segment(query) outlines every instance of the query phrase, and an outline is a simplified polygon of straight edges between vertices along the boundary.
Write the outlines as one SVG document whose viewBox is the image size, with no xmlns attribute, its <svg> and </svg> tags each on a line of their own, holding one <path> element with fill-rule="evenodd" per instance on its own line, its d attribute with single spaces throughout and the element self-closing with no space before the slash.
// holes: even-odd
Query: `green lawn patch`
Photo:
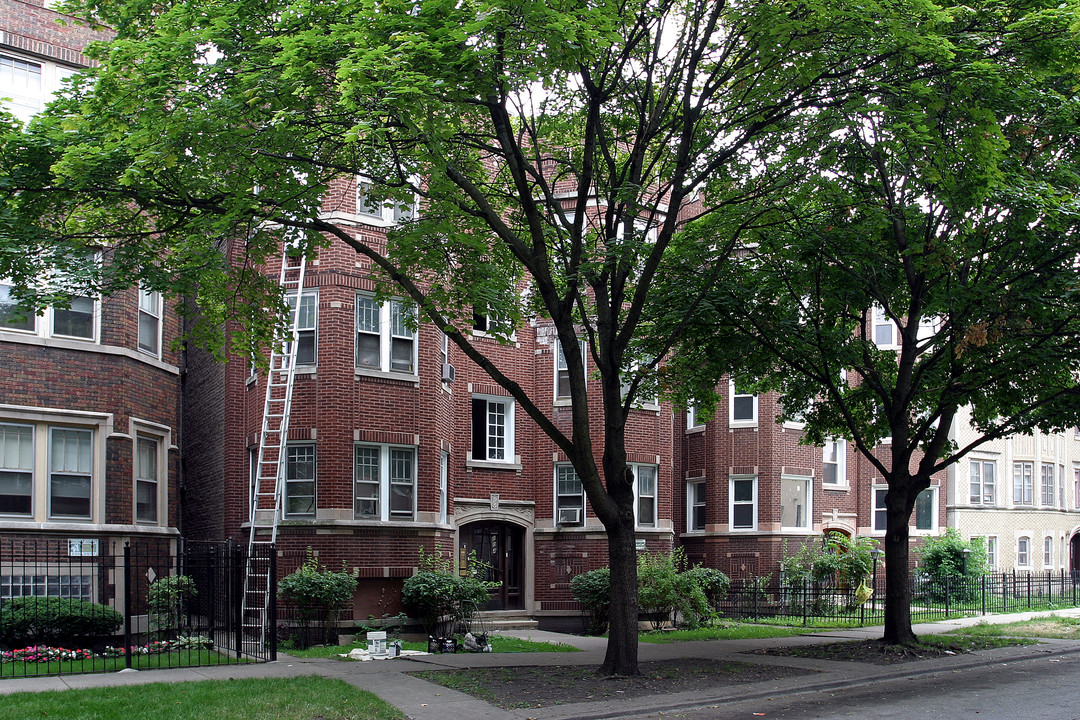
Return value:
<svg viewBox="0 0 1080 720">
<path fill-rule="evenodd" d="M 158 683 L 139 686 L 11 694 L 3 697 L 0 707 L 0 720 L 12 720 L 28 718 L 62 718 L 69 720 L 203 720 L 209 718 L 225 718 L 231 720 L 401 720 L 406 716 L 370 693 L 357 689 L 341 680 L 313 677 L 189 682 L 172 684 Z"/>
<path fill-rule="evenodd" d="M 743 639 L 753 639 L 789 636 L 803 634 L 810 631 L 810 628 L 783 625 L 735 623 L 689 630 L 679 630 L 639 633 L 639 641 L 650 643 L 669 643 L 674 642 Z"/>
<path fill-rule="evenodd" d="M 0 678 L 90 673 L 103 673 L 119 671 L 127 667 L 124 657 L 96 657 L 91 659 L 65 661 L 31 662 L 14 661 L 0 664 Z M 205 649 L 190 649 L 149 655 L 133 655 L 131 667 L 135 669 L 153 669 L 193 667 L 245 663 L 249 660 Z"/>
<path fill-rule="evenodd" d="M 492 647 L 492 652 L 499 653 L 567 652 L 576 652 L 580 649 L 567 644 L 536 641 L 507 636 L 493 635 L 489 637 Z M 354 649 L 367 649 L 367 640 L 359 640 L 349 645 L 315 646 L 303 649 L 280 650 L 280 652 L 299 658 L 314 659 L 325 658 L 344 659 L 340 657 Z M 427 642 L 402 641 L 402 650 L 427 651 Z M 459 649 L 462 644 L 459 638 Z"/>
<path fill-rule="evenodd" d="M 995 624 L 981 622 L 976 625 L 951 631 L 949 635 L 958 635 L 987 638 L 992 637 L 1020 637 L 1037 638 L 1080 639 L 1080 618 L 1048 616 L 1024 621 Z"/>
</svg>

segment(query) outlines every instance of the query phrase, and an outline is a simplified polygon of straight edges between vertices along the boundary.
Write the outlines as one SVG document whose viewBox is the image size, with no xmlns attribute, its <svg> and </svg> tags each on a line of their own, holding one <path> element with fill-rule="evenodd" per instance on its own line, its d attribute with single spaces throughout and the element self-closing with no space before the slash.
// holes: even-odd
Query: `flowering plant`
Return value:
<svg viewBox="0 0 1080 720">
<path fill-rule="evenodd" d="M 93 659 L 94 655 L 91 651 L 83 649 L 70 649 L 41 645 L 43 646 L 31 646 L 16 650 L 0 652 L 0 662 L 16 662 L 39 663 Z"/>
</svg>

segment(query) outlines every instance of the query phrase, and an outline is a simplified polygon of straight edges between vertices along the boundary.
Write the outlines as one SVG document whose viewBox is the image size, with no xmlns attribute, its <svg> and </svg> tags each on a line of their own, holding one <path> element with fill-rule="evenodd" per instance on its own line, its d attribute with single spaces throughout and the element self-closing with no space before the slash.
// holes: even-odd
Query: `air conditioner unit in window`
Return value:
<svg viewBox="0 0 1080 720">
<path fill-rule="evenodd" d="M 563 525 L 573 525 L 580 524 L 582 508 L 560 508 L 558 512 L 558 524 Z"/>
<path fill-rule="evenodd" d="M 450 363 L 444 363 L 442 366 L 442 382 L 447 383 L 453 382 L 455 378 L 455 368 Z"/>
</svg>

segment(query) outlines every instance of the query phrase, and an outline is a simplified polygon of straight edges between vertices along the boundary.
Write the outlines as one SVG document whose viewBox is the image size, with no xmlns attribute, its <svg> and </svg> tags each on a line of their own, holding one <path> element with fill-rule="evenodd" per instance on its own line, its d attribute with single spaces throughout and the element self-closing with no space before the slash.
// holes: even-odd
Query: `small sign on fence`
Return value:
<svg viewBox="0 0 1080 720">
<path fill-rule="evenodd" d="M 98 539 L 68 539 L 68 551 L 70 557 L 96 556 L 99 554 L 99 543 Z"/>
</svg>

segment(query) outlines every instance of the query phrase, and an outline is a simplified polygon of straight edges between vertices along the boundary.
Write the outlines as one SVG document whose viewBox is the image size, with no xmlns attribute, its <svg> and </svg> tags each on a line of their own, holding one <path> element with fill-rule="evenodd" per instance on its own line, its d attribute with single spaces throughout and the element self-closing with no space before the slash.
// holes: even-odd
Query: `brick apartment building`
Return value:
<svg viewBox="0 0 1080 720">
<path fill-rule="evenodd" d="M 280 552 L 294 558 L 310 548 L 326 567 L 355 570 L 361 580 L 353 617 L 398 613 L 401 582 L 415 571 L 421 549 L 448 553 L 459 562 L 471 552 L 490 564 L 501 585 L 489 607 L 539 618 L 577 614 L 568 583 L 578 573 L 606 564 L 606 537 L 567 458 L 526 417 L 513 400 L 429 323 L 411 330 L 396 300 L 375 301 L 369 265 L 345 245 L 334 240 L 310 263 L 301 297 L 296 379 L 286 460 L 285 503 L 278 536 Z M 0 536 L 93 540 L 117 547 L 133 539 L 246 539 L 267 378 L 242 357 L 220 364 L 204 352 L 172 350 L 180 322 L 156 294 L 133 290 L 110 297 L 84 297 L 29 319 L 14 313 L 7 284 L 0 288 Z M 690 559 L 741 577 L 776 573 L 780 558 L 811 535 L 834 529 L 849 535 L 884 535 L 884 491 L 871 466 L 841 440 L 821 446 L 802 445 L 799 424 L 778 424 L 778 398 L 741 393 L 729 382 L 712 421 L 661 402 L 644 402 L 631 411 L 626 442 L 635 479 L 638 547 L 658 551 L 682 545 Z M 76 25 L 56 26 L 57 15 L 37 1 L 0 0 L 0 94 L 19 117 L 31 117 L 66 74 L 87 63 L 79 49 L 98 35 Z M 506 375 L 521 385 L 558 425 L 570 425 L 570 404 L 554 329 L 541 318 L 516 328 L 512 344 L 500 344 L 488 333 L 487 318 L 477 315 L 471 337 Z M 941 533 L 948 518 L 967 528 L 984 504 L 963 501 L 973 471 L 964 463 L 925 492 L 912 517 L 913 535 Z M 366 205 L 354 181 L 332 187 L 330 208 L 368 242 L 379 244 L 396 212 Z M 1074 503 L 1054 508 L 1053 567 L 1075 567 L 1080 483 Z M 1053 461 L 1064 493 L 1065 477 L 1080 476 L 1080 455 L 1062 444 Z M 2 561 L 0 595 L 33 593 Z M 1030 554 L 1042 549 L 1042 529 L 1027 533 Z M 1024 510 L 1023 461 L 1020 455 L 1020 499 L 1017 510 Z M 968 535 L 989 533 L 972 525 Z M 1067 566 L 1065 546 L 1075 553 Z"/>
</svg>

